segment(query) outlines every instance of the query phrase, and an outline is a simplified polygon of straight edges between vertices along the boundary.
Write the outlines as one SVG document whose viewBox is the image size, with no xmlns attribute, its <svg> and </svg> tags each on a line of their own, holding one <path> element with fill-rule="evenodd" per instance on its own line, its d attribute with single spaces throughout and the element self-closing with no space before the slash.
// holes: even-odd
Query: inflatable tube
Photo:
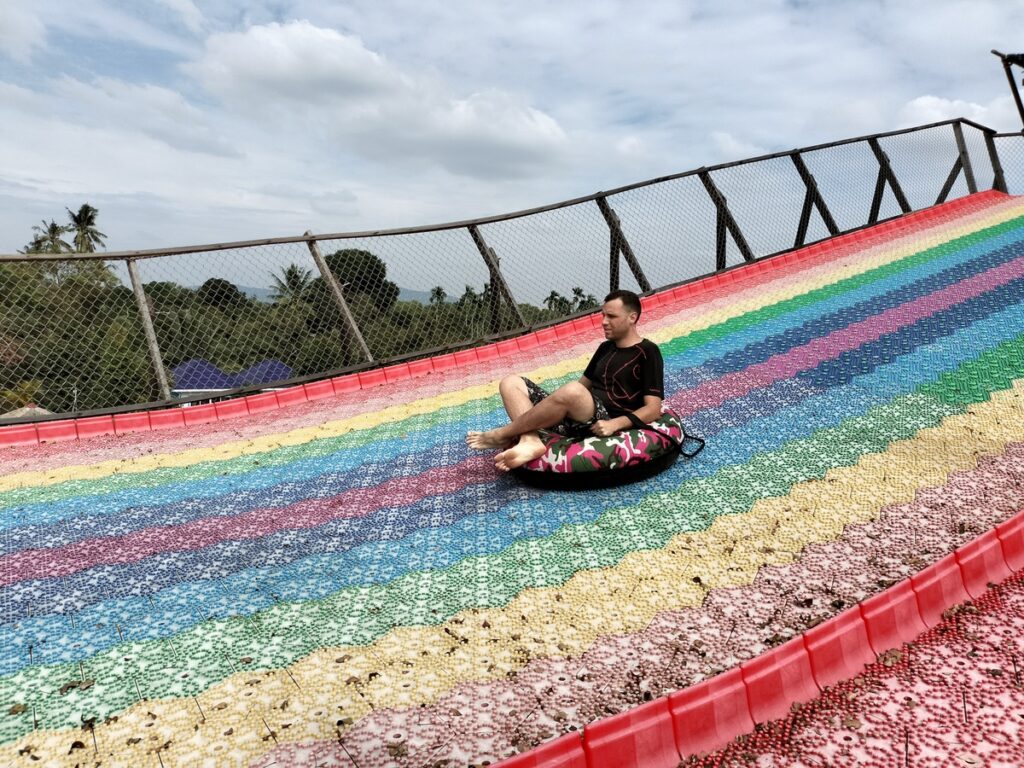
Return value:
<svg viewBox="0 0 1024 768">
<path fill-rule="evenodd" d="M 554 490 L 584 490 L 634 482 L 651 477 L 670 467 L 681 454 L 687 458 L 695 457 L 704 447 L 704 440 L 687 434 L 679 416 L 671 410 L 666 410 L 659 419 L 648 425 L 636 419 L 634 428 L 603 437 L 568 438 L 552 433 L 541 433 L 546 439 L 547 453 L 513 471 L 523 482 L 536 487 Z M 697 446 L 694 450 L 686 451 L 683 445 L 689 441 Z"/>
</svg>

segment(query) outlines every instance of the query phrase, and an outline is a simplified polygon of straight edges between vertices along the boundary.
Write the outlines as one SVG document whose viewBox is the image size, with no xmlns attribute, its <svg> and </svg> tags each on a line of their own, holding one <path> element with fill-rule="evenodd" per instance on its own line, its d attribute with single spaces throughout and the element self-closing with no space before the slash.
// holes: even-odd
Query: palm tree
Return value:
<svg viewBox="0 0 1024 768">
<path fill-rule="evenodd" d="M 570 300 L 560 294 L 556 291 L 552 290 L 548 297 L 543 302 L 548 309 L 559 315 L 566 315 L 571 313 L 572 309 L 572 304 Z"/>
<path fill-rule="evenodd" d="M 286 303 L 300 299 L 305 293 L 312 282 L 312 271 L 295 264 L 291 264 L 281 270 L 281 275 L 272 275 L 272 289 L 271 298 L 282 303 Z"/>
<path fill-rule="evenodd" d="M 429 303 L 432 305 L 438 305 L 444 303 L 448 297 L 442 286 L 436 286 L 431 289 L 430 294 Z"/>
<path fill-rule="evenodd" d="M 592 308 L 597 306 L 597 298 L 590 294 L 585 294 L 582 288 L 575 286 L 572 290 L 572 311 L 579 311 Z"/>
<path fill-rule="evenodd" d="M 74 238 L 75 250 L 80 253 L 91 253 L 96 251 L 96 246 L 105 247 L 104 240 L 106 236 L 95 227 L 98 210 L 85 202 L 76 213 L 66 208 L 71 224 L 66 229 L 75 233 Z"/>
<path fill-rule="evenodd" d="M 41 225 L 36 225 L 32 227 L 35 234 L 31 243 L 22 251 L 27 254 L 52 253 L 66 253 L 72 251 L 72 246 L 62 238 L 69 230 L 67 226 L 58 225 L 53 219 L 48 222 L 42 220 Z"/>
</svg>

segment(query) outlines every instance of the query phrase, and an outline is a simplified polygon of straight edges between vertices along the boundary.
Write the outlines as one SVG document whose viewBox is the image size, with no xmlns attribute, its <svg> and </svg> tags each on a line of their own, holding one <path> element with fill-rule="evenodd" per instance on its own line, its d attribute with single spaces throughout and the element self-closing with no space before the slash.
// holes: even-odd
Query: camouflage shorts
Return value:
<svg viewBox="0 0 1024 768">
<path fill-rule="evenodd" d="M 567 418 L 560 423 L 541 431 L 551 433 L 571 438 L 582 437 L 591 435 L 591 428 L 596 421 L 609 419 L 610 415 L 605 405 L 601 400 L 591 393 L 594 404 L 594 416 L 586 422 L 580 422 Z M 526 385 L 532 405 L 536 405 L 551 394 L 526 377 L 521 377 Z"/>
</svg>

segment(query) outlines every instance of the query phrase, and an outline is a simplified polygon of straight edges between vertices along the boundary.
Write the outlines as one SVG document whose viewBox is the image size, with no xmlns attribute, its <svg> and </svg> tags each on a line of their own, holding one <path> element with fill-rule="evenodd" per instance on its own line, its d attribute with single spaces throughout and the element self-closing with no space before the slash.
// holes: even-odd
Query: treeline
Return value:
<svg viewBox="0 0 1024 768">
<path fill-rule="evenodd" d="M 133 293 L 100 261 L 30 262 L 0 265 L 0 414 L 31 402 L 54 412 L 94 409 L 157 400 L 159 395 Z M 267 301 L 255 300 L 226 279 L 211 278 L 195 289 L 175 282 L 150 282 L 143 285 L 164 364 L 174 388 L 172 369 L 190 360 L 206 360 L 227 373 L 241 372 L 264 360 L 277 360 L 291 368 L 295 376 L 314 374 L 362 362 L 363 357 L 324 279 L 293 263 L 268 277 L 272 287 Z M 478 338 L 520 325 L 508 307 L 492 303 L 491 286 L 467 287 L 459 297 L 449 297 L 440 286 L 431 290 L 428 304 L 399 300 L 400 288 L 388 278 L 385 262 L 373 253 L 357 249 L 343 249 L 324 256 L 329 269 L 341 286 L 350 310 L 374 357 L 379 360 Z M 595 297 L 577 288 L 567 297 L 552 291 L 541 307 L 520 303 L 519 310 L 528 324 L 539 323 L 598 305 Z M 24 253 L 61 253 L 69 243 L 57 232 L 45 221 Z M 95 231 L 95 208 L 88 224 Z M 83 248 L 101 241 L 90 238 Z"/>
</svg>

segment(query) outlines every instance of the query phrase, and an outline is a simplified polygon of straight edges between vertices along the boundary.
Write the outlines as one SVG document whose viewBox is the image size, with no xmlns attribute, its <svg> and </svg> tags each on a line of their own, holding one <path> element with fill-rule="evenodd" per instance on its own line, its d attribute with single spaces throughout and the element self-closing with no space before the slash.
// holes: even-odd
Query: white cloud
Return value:
<svg viewBox="0 0 1024 768">
<path fill-rule="evenodd" d="M 521 209 L 715 162 L 965 114 L 998 128 L 1019 129 L 1001 70 L 988 48 L 1016 49 L 1024 5 L 993 0 L 908 0 L 898 3 L 836 3 L 649 0 L 640 11 L 621 0 L 574 3 L 376 0 L 252 0 L 243 7 L 225 0 L 161 0 L 150 5 L 111 0 L 8 0 L 0 27 L 0 61 L 11 62 L 0 83 L 0 116 L 5 132 L 0 148 L 0 252 L 23 246 L 32 222 L 87 200 L 99 206 L 111 249 L 284 234 L 425 224 Z M 39 56 L 43 46 L 75 52 L 73 56 Z"/>
<path fill-rule="evenodd" d="M 302 123 L 305 129 L 328 140 L 336 150 L 353 150 L 365 157 L 394 164 L 409 161 L 427 165 L 436 164 L 454 173 L 490 177 L 520 175 L 542 163 L 555 163 L 567 137 L 554 118 L 499 89 L 484 89 L 461 97 L 453 95 L 436 79 L 409 74 L 363 44 L 360 39 L 302 21 L 256 26 L 240 33 L 225 33 L 209 37 L 203 57 L 182 67 L 231 108 L 246 115 L 277 116 L 287 127 Z"/>
<path fill-rule="evenodd" d="M 197 34 L 203 28 L 204 18 L 202 13 L 196 6 L 192 0 L 158 0 L 163 4 L 180 15 L 182 23 L 192 32 Z"/>
<path fill-rule="evenodd" d="M 728 161 L 753 157 L 767 153 L 766 149 L 755 144 L 738 139 L 728 132 L 720 131 L 712 131 L 711 137 L 722 161 Z"/>
<path fill-rule="evenodd" d="M 174 148 L 210 154 L 236 156 L 240 154 L 225 138 L 220 137 L 210 124 L 209 118 L 176 91 L 151 84 L 137 85 L 102 76 L 90 85 L 66 76 L 54 83 L 52 95 L 61 99 L 64 112 L 78 113 L 83 124 L 121 126 L 162 141 Z"/>
<path fill-rule="evenodd" d="M 1020 129 L 1020 118 L 1010 96 L 998 96 L 984 105 L 960 99 L 948 99 L 926 94 L 913 99 L 906 103 L 900 111 L 898 117 L 900 124 L 904 126 L 910 126 L 941 121 L 954 118 L 963 117 L 1001 131 L 1012 131 Z"/>
<path fill-rule="evenodd" d="M 0 54 L 22 63 L 27 63 L 31 58 L 34 50 L 44 47 L 46 36 L 45 26 L 37 14 L 31 9 L 29 0 L 8 0 L 0 16 Z"/>
</svg>

